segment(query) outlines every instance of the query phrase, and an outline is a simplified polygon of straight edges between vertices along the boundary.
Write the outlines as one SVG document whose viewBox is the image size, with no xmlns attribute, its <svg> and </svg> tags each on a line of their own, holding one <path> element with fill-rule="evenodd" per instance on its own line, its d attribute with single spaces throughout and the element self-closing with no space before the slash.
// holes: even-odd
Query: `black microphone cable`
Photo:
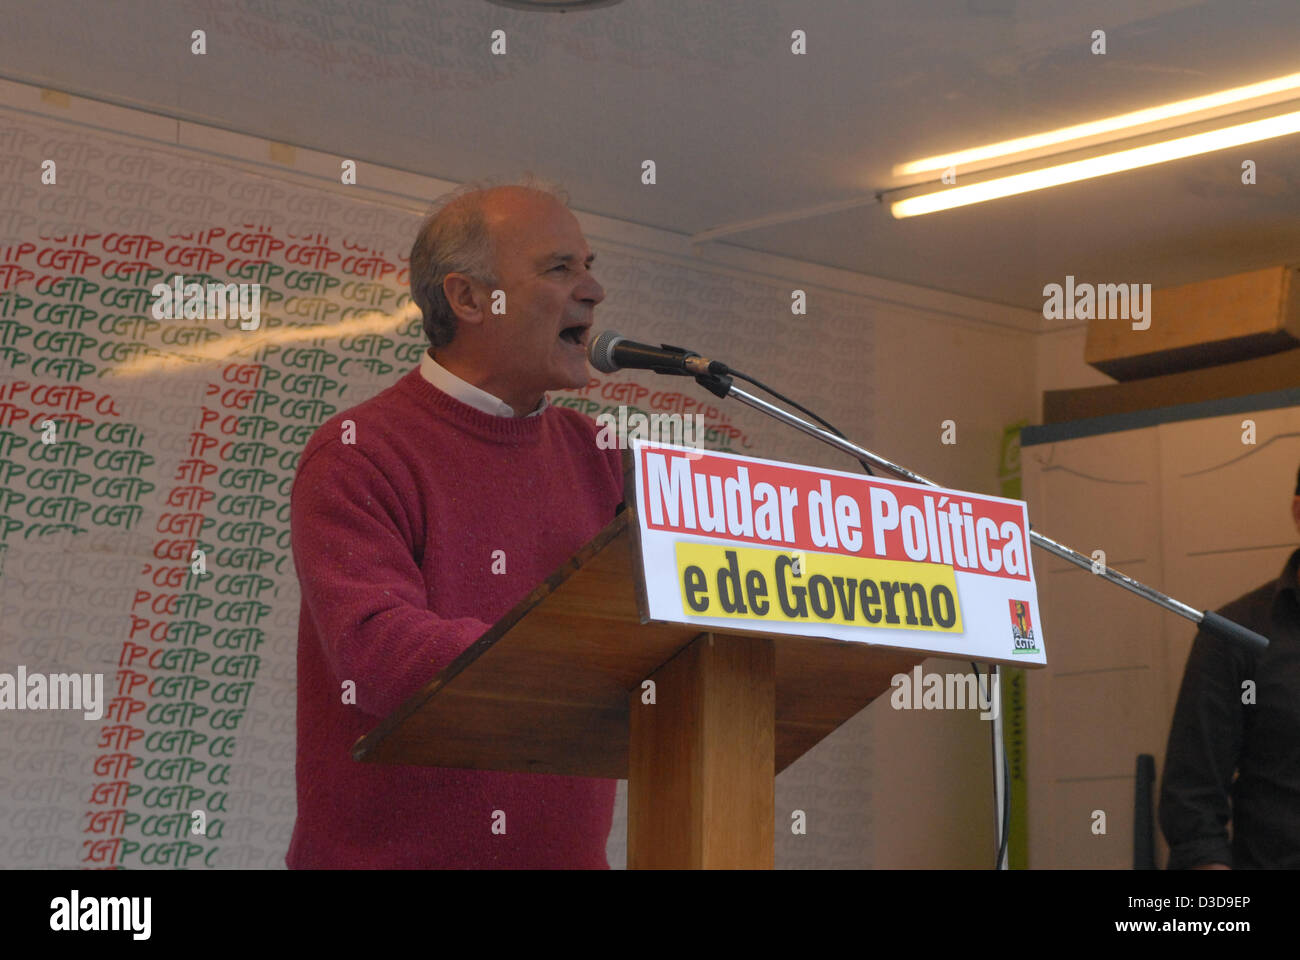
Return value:
<svg viewBox="0 0 1300 960">
<path fill-rule="evenodd" d="M 732 368 L 718 361 L 713 361 L 711 368 L 715 365 L 720 368 L 719 372 L 745 381 L 761 389 L 789 406 L 793 407 L 815 420 L 828 430 L 842 439 L 848 439 L 841 431 L 809 409 L 754 378 Z M 870 476 L 875 476 L 870 464 L 864 459 L 855 457 Z"/>
</svg>

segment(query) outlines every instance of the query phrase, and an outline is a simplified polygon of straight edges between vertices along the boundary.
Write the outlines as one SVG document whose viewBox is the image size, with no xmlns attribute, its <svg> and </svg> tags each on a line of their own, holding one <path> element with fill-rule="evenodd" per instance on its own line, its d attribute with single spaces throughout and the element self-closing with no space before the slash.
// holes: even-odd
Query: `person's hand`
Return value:
<svg viewBox="0 0 1300 960">
<path fill-rule="evenodd" d="M 1212 863 L 1207 863 L 1194 866 L 1188 869 L 1199 870 L 1230 870 L 1231 867 L 1223 863 L 1216 862 Z"/>
</svg>

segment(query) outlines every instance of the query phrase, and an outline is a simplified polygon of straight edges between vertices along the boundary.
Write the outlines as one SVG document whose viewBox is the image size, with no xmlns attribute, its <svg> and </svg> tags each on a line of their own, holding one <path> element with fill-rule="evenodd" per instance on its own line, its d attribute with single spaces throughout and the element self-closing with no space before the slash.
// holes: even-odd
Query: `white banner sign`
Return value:
<svg viewBox="0 0 1300 960">
<path fill-rule="evenodd" d="M 658 443 L 634 441 L 637 514 L 649 619 L 715 628 L 834 638 L 995 662 L 1044 665 L 1046 661 L 1031 558 L 1026 505 L 1022 501 Z"/>
</svg>

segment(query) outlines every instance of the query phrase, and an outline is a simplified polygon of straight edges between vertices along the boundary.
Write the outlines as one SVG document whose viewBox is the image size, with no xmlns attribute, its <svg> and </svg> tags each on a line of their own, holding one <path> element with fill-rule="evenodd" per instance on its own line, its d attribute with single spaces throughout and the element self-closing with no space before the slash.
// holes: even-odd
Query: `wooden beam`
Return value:
<svg viewBox="0 0 1300 960">
<path fill-rule="evenodd" d="M 648 703 L 644 687 L 629 693 L 630 739 L 628 794 L 628 866 L 632 869 L 772 869 L 774 862 L 775 694 L 775 650 L 769 638 L 724 636 L 704 633 L 649 678 L 653 683 L 654 703 Z"/>
</svg>

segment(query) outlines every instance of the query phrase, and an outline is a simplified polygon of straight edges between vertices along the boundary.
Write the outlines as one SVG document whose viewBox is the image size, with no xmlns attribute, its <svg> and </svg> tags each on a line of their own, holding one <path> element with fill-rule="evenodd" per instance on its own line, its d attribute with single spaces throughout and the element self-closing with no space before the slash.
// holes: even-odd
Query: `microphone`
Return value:
<svg viewBox="0 0 1300 960">
<path fill-rule="evenodd" d="M 602 373 L 612 373 L 620 369 L 647 369 L 662 374 L 686 376 L 713 375 L 724 375 L 730 372 L 730 368 L 718 361 L 711 361 L 691 351 L 665 344 L 658 347 L 630 340 L 615 331 L 605 330 L 592 341 L 589 348 L 589 363 Z"/>
</svg>

